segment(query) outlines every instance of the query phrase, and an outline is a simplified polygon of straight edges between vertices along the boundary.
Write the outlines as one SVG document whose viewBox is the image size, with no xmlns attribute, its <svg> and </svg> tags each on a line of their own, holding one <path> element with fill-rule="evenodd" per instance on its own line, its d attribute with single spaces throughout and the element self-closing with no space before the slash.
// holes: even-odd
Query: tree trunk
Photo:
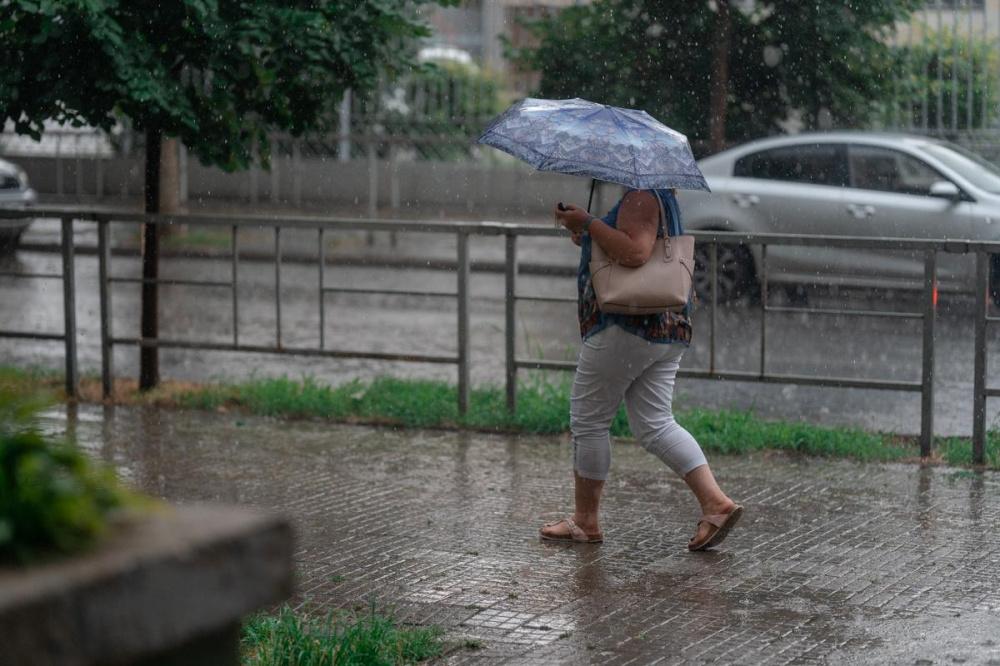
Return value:
<svg viewBox="0 0 1000 666">
<path fill-rule="evenodd" d="M 175 138 L 161 137 L 160 167 L 159 180 L 159 212 L 163 214 L 175 214 L 180 212 L 180 175 L 179 152 L 179 141 Z M 167 233 L 171 231 L 169 226 L 160 231 Z"/>
<path fill-rule="evenodd" d="M 729 82 L 729 58 L 731 43 L 731 9 L 728 0 L 715 0 L 718 10 L 717 25 L 713 47 L 711 96 L 710 103 L 710 148 L 713 153 L 723 150 L 726 144 L 726 119 Z"/>
<path fill-rule="evenodd" d="M 140 337 L 144 339 L 158 339 L 158 285 L 154 282 L 158 277 L 159 239 L 157 225 L 145 223 L 142 232 L 142 275 L 144 280 L 142 287 Z M 157 214 L 160 210 L 160 193 L 161 144 L 162 132 L 157 128 L 147 128 L 146 133 L 144 198 L 144 209 L 147 214 Z M 140 346 L 140 373 L 139 384 L 140 390 L 148 390 L 158 386 L 159 380 L 158 348 L 153 347 Z"/>
</svg>

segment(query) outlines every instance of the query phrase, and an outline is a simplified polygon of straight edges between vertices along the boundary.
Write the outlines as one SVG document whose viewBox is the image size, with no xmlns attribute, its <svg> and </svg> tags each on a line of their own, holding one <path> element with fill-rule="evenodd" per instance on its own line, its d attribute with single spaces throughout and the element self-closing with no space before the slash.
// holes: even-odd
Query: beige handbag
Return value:
<svg viewBox="0 0 1000 666">
<path fill-rule="evenodd" d="M 680 234 L 678 211 L 672 206 L 671 226 L 675 229 L 678 235 L 657 237 L 651 257 L 639 267 L 625 267 L 610 259 L 598 243 L 592 241 L 592 256 L 589 266 L 599 309 L 606 313 L 640 315 L 682 311 L 687 305 L 691 294 L 694 266 L 694 236 Z M 654 192 L 659 204 L 661 226 L 666 217 L 660 196 Z"/>
</svg>

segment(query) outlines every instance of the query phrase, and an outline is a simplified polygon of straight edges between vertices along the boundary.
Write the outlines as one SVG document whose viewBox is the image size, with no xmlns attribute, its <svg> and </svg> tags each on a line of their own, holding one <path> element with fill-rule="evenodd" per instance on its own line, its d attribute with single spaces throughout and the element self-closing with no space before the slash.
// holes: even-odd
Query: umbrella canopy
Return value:
<svg viewBox="0 0 1000 666">
<path fill-rule="evenodd" d="M 656 120 L 644 111 L 602 105 L 581 99 L 553 100 L 527 98 L 514 104 L 490 123 L 477 141 L 505 151 L 540 170 L 587 176 L 637 189 L 675 188 L 711 191 L 694 158 L 686 137 Z"/>
</svg>

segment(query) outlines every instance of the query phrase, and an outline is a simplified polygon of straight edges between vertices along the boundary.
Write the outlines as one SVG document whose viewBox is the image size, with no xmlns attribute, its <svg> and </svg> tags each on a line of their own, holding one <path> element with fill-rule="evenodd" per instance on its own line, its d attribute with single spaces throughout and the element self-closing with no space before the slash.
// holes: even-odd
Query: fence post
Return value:
<svg viewBox="0 0 1000 666">
<path fill-rule="evenodd" d="M 369 181 L 368 184 L 368 219 L 375 219 L 377 216 L 378 188 L 379 185 L 378 180 L 376 147 L 372 137 L 369 136 L 367 144 L 367 160 Z M 366 240 L 369 246 L 374 244 L 374 233 L 368 230 Z"/>
<path fill-rule="evenodd" d="M 249 199 L 251 204 L 257 204 L 259 200 L 259 179 L 260 167 L 259 169 L 260 159 L 258 145 L 256 141 L 254 141 L 251 148 L 251 161 L 248 175 L 249 185 Z"/>
<path fill-rule="evenodd" d="M 189 187 L 190 183 L 189 176 L 189 167 L 188 150 L 183 142 L 178 141 L 178 199 L 180 204 L 186 204 L 189 199 Z"/>
<path fill-rule="evenodd" d="M 395 136 L 390 137 L 389 150 L 389 170 L 390 202 L 391 214 L 394 219 L 398 218 L 398 214 L 401 203 L 400 185 L 399 176 L 399 156 L 398 143 Z M 397 246 L 397 233 L 394 231 L 390 233 L 390 244 L 393 248 Z"/>
<path fill-rule="evenodd" d="M 62 277 L 64 308 L 65 373 L 65 387 L 67 395 L 71 398 L 77 398 L 78 376 L 76 334 L 75 297 L 75 272 L 73 228 L 73 218 L 64 216 L 61 221 Z"/>
<path fill-rule="evenodd" d="M 274 205 L 280 202 L 280 186 L 279 163 L 278 152 L 279 154 L 279 142 L 275 139 L 271 137 L 270 144 L 270 200 Z"/>
<path fill-rule="evenodd" d="M 987 367 L 986 340 L 987 306 L 989 295 L 988 277 L 989 273 L 989 255 L 984 252 L 976 252 L 976 259 L 975 315 L 974 368 L 973 425 L 973 462 L 978 465 L 985 464 L 985 436 L 986 379 Z"/>
<path fill-rule="evenodd" d="M 293 203 L 297 208 L 302 202 L 301 147 L 299 139 L 293 139 L 292 144 L 292 165 L 293 187 Z"/>
<path fill-rule="evenodd" d="M 925 308 L 923 318 L 922 352 L 921 427 L 920 440 L 921 456 L 926 458 L 931 454 L 933 439 L 934 380 L 934 336 L 936 312 L 936 250 L 925 250 L 924 292 Z"/>
<path fill-rule="evenodd" d="M 517 236 L 510 232 L 506 235 L 505 266 L 505 346 L 506 368 L 506 396 L 508 412 L 512 415 L 516 412 L 517 383 L 516 344 L 516 290 L 517 268 Z"/>
<path fill-rule="evenodd" d="M 352 91 L 349 89 L 345 91 L 338 110 L 338 144 L 337 157 L 339 162 L 343 163 L 348 162 L 351 158 L 351 121 Z"/>
<path fill-rule="evenodd" d="M 460 230 L 457 234 L 457 281 L 458 315 L 457 319 L 458 393 L 458 408 L 460 416 L 466 414 L 469 406 L 469 385 L 470 381 L 469 356 L 469 242 L 468 233 Z"/>
<path fill-rule="evenodd" d="M 105 172 L 105 160 L 102 154 L 98 153 L 95 159 L 95 168 L 96 172 L 95 177 L 96 178 L 95 189 L 96 198 L 98 201 L 102 201 L 104 197 L 105 183 L 104 170 Z"/>
<path fill-rule="evenodd" d="M 109 221 L 104 218 L 98 218 L 99 298 L 100 318 L 101 355 L 102 397 L 106 400 L 113 397 L 113 381 L 114 377 L 113 360 L 113 343 L 112 312 L 111 293 L 109 280 L 110 274 Z"/>
<path fill-rule="evenodd" d="M 62 134 L 58 134 L 56 142 L 55 164 L 56 166 L 56 193 L 60 198 L 64 193 L 64 177 L 62 165 L 62 142 L 63 138 Z"/>
</svg>

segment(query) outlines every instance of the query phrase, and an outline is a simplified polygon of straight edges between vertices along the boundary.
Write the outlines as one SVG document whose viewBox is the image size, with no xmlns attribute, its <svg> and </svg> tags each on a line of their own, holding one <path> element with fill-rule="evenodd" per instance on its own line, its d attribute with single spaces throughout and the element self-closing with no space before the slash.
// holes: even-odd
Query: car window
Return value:
<svg viewBox="0 0 1000 666">
<path fill-rule="evenodd" d="M 979 155 L 954 144 L 943 142 L 923 145 L 919 148 L 945 164 L 977 187 L 991 193 L 1000 194 L 1000 169 L 996 165 Z"/>
<path fill-rule="evenodd" d="M 904 194 L 929 196 L 931 187 L 934 183 L 947 179 L 936 170 L 921 160 L 896 150 L 873 146 L 851 145 L 849 149 L 849 160 L 851 179 L 851 186 L 855 188 Z"/>
<path fill-rule="evenodd" d="M 845 186 L 847 182 L 846 151 L 842 145 L 829 143 L 788 146 L 763 151 L 742 157 L 735 163 L 734 176 L 739 177 L 798 182 L 820 185 Z"/>
</svg>

